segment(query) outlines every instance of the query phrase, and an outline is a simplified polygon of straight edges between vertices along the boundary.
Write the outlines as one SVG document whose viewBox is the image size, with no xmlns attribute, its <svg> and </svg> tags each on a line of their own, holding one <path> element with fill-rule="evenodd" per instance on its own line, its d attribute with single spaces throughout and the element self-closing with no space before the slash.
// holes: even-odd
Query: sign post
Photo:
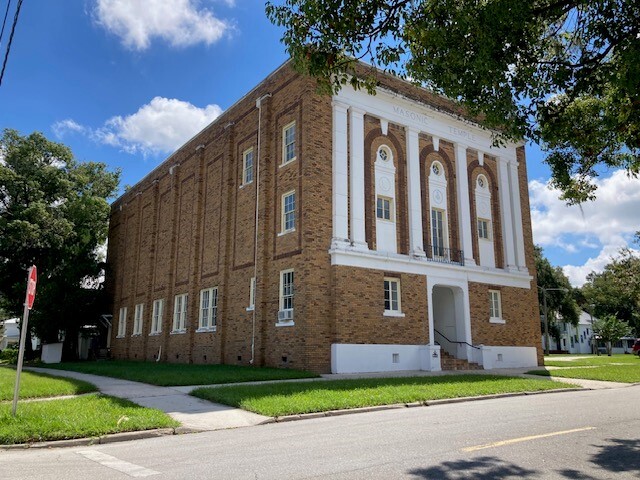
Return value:
<svg viewBox="0 0 640 480">
<path fill-rule="evenodd" d="M 12 415 L 16 416 L 17 403 L 19 394 L 20 378 L 24 358 L 24 354 L 29 313 L 34 303 L 37 279 L 37 270 L 34 264 L 29 270 L 26 295 L 24 306 L 23 319 L 21 329 L 18 362 L 16 372 L 16 378 L 14 392 L 12 411 Z"/>
</svg>

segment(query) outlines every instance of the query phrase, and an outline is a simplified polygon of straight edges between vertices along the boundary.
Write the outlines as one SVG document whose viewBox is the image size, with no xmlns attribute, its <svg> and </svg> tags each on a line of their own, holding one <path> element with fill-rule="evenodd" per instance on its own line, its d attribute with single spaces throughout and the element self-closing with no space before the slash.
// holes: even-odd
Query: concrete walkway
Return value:
<svg viewBox="0 0 640 480">
<path fill-rule="evenodd" d="M 252 426 L 272 421 L 270 417 L 263 416 L 236 408 L 207 401 L 193 397 L 173 387 L 163 387 L 119 379 L 75 372 L 43 368 L 30 367 L 25 369 L 35 372 L 81 380 L 94 384 L 104 394 L 129 400 L 141 406 L 158 409 L 168 414 L 189 429 L 201 431 L 214 430 Z"/>
</svg>

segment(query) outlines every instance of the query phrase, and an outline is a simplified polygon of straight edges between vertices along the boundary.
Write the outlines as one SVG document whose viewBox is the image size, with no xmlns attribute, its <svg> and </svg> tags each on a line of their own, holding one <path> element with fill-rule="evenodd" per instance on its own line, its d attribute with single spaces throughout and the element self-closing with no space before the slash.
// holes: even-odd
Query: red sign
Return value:
<svg viewBox="0 0 640 480">
<path fill-rule="evenodd" d="M 29 275 L 27 287 L 27 308 L 31 310 L 35 299 L 36 288 L 37 278 L 37 270 L 35 265 L 29 269 Z"/>
</svg>

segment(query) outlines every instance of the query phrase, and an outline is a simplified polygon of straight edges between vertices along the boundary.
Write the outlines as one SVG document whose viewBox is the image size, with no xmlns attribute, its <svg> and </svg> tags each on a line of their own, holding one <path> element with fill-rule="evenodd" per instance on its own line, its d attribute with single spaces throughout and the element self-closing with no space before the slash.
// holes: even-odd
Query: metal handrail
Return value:
<svg viewBox="0 0 640 480">
<path fill-rule="evenodd" d="M 463 266 L 464 266 L 464 257 L 463 250 L 459 250 L 455 249 L 447 248 L 440 246 L 426 245 L 426 249 L 427 259 L 431 261 L 443 263 L 457 264 Z M 457 260 L 453 259 L 457 257 Z"/>
<path fill-rule="evenodd" d="M 480 350 L 482 348 L 479 346 L 473 345 L 467 342 L 463 341 L 452 341 L 449 339 L 443 334 L 436 329 L 434 329 L 434 332 L 438 334 L 450 343 L 463 344 L 465 344 L 473 348 Z"/>
</svg>

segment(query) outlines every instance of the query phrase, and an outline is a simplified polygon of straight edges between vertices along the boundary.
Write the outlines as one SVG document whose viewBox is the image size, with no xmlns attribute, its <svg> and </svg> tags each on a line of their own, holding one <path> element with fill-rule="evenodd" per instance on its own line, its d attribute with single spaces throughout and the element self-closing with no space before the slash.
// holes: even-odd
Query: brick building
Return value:
<svg viewBox="0 0 640 480">
<path fill-rule="evenodd" d="M 314 79 L 298 75 L 287 62 L 113 203 L 109 236 L 107 285 L 113 300 L 112 354 L 117 358 L 179 362 L 285 366 L 323 372 L 350 372 L 448 368 L 453 358 L 490 368 L 536 365 L 542 360 L 524 146 L 518 143 L 495 149 L 489 135 L 452 102 L 390 76 L 380 74 L 376 97 L 346 86 L 335 97 L 316 95 Z"/>
</svg>

